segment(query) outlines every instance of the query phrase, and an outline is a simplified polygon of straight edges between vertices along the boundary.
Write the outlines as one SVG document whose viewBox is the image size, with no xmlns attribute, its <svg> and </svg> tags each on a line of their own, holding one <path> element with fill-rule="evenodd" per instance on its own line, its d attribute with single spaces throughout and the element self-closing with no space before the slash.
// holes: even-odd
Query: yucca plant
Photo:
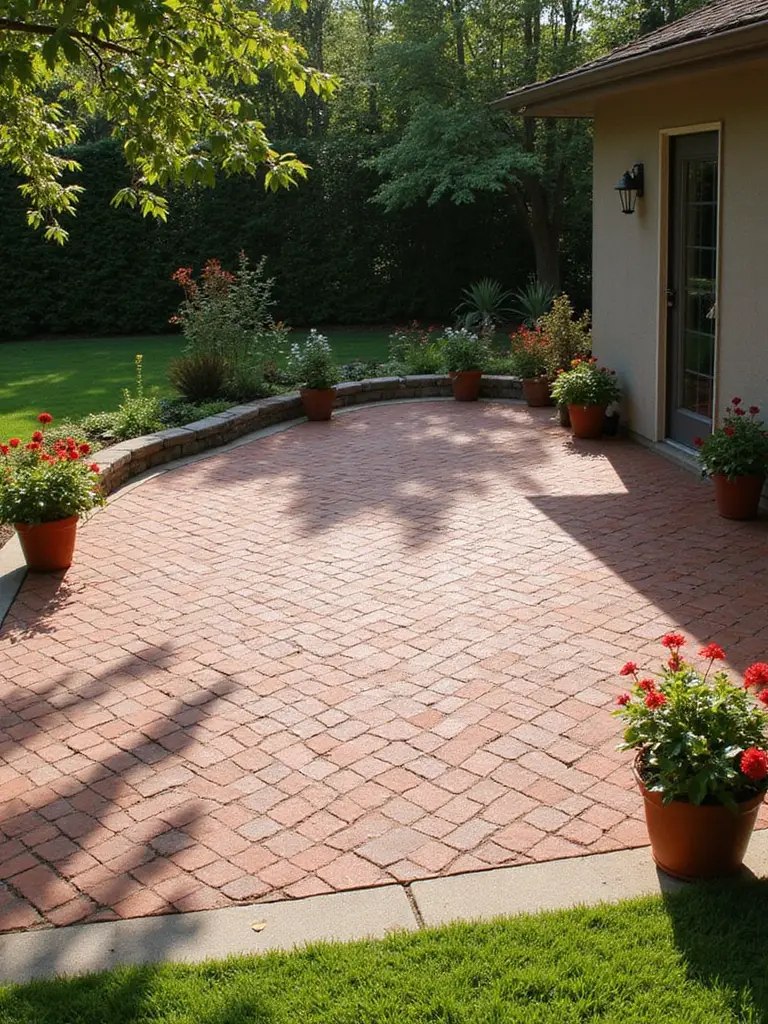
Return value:
<svg viewBox="0 0 768 1024">
<path fill-rule="evenodd" d="M 499 281 L 487 277 L 473 283 L 462 291 L 463 300 L 454 311 L 460 326 L 469 330 L 489 325 L 494 327 L 509 318 L 513 311 L 509 304 L 513 297 L 512 292 L 504 289 Z"/>
<path fill-rule="evenodd" d="M 545 282 L 540 281 L 537 277 L 531 276 L 525 286 L 517 291 L 514 296 L 516 303 L 511 311 L 521 318 L 524 325 L 532 328 L 536 327 L 540 318 L 550 312 L 557 290 Z"/>
</svg>

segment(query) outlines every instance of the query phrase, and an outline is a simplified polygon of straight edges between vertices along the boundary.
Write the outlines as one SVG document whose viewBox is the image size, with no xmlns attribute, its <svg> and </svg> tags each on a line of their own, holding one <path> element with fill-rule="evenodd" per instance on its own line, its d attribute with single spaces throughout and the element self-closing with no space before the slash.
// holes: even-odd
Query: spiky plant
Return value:
<svg viewBox="0 0 768 1024">
<path fill-rule="evenodd" d="M 532 328 L 536 327 L 540 318 L 550 312 L 556 293 L 556 289 L 532 275 L 525 286 L 517 291 L 514 296 L 515 304 L 512 311 L 521 318 L 524 325 Z"/>
</svg>

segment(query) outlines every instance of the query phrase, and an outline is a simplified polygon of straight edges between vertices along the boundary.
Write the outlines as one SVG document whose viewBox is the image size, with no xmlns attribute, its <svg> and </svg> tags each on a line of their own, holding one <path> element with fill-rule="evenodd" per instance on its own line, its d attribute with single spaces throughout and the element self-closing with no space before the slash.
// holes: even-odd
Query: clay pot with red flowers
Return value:
<svg viewBox="0 0 768 1024">
<path fill-rule="evenodd" d="M 740 397 L 735 397 L 727 408 L 723 421 L 706 439 L 695 438 L 694 442 L 698 450 L 698 458 L 704 470 L 712 479 L 714 485 L 716 505 L 719 514 L 726 519 L 749 520 L 757 517 L 768 470 L 768 433 L 763 422 L 757 418 L 761 410 L 756 405 L 745 408 Z"/>
<path fill-rule="evenodd" d="M 558 372 L 551 388 L 552 395 L 559 406 L 567 406 L 573 435 L 578 438 L 596 439 L 602 436 L 607 407 L 621 398 L 621 392 L 616 380 L 615 371 L 598 366 L 595 358 L 583 359 L 576 358 L 572 361 L 570 370 Z"/>
<path fill-rule="evenodd" d="M 531 328 L 522 326 L 509 335 L 511 343 L 510 357 L 515 374 L 521 379 L 523 395 L 528 407 L 544 407 L 554 405 L 550 390 L 551 380 L 548 369 L 552 361 L 552 346 L 543 331 L 539 327 Z"/>
<path fill-rule="evenodd" d="M 326 421 L 331 419 L 336 397 L 335 385 L 339 382 L 339 371 L 333 360 L 332 351 L 327 338 L 312 329 L 304 343 L 296 343 L 292 346 L 289 359 L 289 368 L 296 380 L 301 382 L 300 393 L 305 413 L 310 421 Z"/>
<path fill-rule="evenodd" d="M 758 662 L 746 669 L 743 686 L 734 685 L 720 666 L 726 654 L 716 642 L 701 648 L 697 665 L 683 659 L 686 637 L 671 632 L 660 640 L 668 655 L 659 673 L 643 675 L 635 662 L 626 663 L 619 674 L 632 679 L 631 689 L 619 696 L 617 713 L 625 723 L 623 749 L 636 751 L 633 771 L 643 802 L 652 855 L 658 867 L 676 878 L 701 879 L 737 874 L 741 867 L 768 784 L 768 664 Z"/>
<path fill-rule="evenodd" d="M 29 570 L 39 572 L 58 571 L 68 568 L 72 563 L 78 521 L 104 501 L 99 481 L 99 467 L 92 460 L 89 444 L 71 437 L 52 439 L 45 429 L 52 421 L 51 414 L 44 412 L 37 417 L 41 425 L 27 443 L 15 437 L 0 445 L 0 522 L 14 525 L 16 529 Z"/>
</svg>

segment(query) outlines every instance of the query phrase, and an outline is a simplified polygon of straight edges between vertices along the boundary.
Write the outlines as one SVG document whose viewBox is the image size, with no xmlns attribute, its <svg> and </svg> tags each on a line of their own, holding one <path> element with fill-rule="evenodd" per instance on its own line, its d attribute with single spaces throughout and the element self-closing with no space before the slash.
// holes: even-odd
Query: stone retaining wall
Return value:
<svg viewBox="0 0 768 1024">
<path fill-rule="evenodd" d="M 106 493 L 111 493 L 128 480 L 153 467 L 215 447 L 227 444 L 248 433 L 302 416 L 302 403 L 297 391 L 234 407 L 219 414 L 184 426 L 165 430 L 119 443 L 101 451 L 95 456 L 101 468 L 102 484 Z M 335 408 L 386 400 L 434 397 L 451 397 L 450 379 L 444 375 L 381 378 L 338 384 Z M 522 395 L 521 383 L 517 378 L 502 376 L 483 376 L 480 397 L 499 399 L 519 399 Z"/>
</svg>

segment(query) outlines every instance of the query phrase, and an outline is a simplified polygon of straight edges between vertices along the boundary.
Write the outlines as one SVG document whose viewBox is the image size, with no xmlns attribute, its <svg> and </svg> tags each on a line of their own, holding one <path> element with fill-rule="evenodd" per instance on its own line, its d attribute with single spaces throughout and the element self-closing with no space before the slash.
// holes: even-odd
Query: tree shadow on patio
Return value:
<svg viewBox="0 0 768 1024">
<path fill-rule="evenodd" d="M 253 484 L 265 485 L 285 499 L 283 512 L 286 518 L 298 523 L 304 537 L 316 536 L 344 522 L 374 514 L 376 530 L 391 524 L 403 532 L 406 547 L 420 548 L 441 540 L 450 533 L 452 511 L 467 494 L 491 501 L 504 482 L 517 489 L 535 486 L 535 474 L 542 471 L 549 457 L 547 447 L 538 431 L 515 429 L 533 417 L 545 429 L 551 416 L 517 406 L 491 402 L 457 409 L 453 403 L 407 404 L 398 409 L 394 422 L 389 407 L 381 428 L 377 424 L 378 408 L 351 411 L 328 424 L 307 424 L 205 462 L 205 486 L 217 492 L 238 488 L 245 504 L 253 498 Z"/>
<path fill-rule="evenodd" d="M 210 714 L 226 714 L 227 695 L 237 686 L 227 678 L 203 687 L 168 673 L 159 674 L 155 664 L 169 652 L 161 646 L 125 655 L 122 664 L 111 663 L 99 676 L 67 669 L 38 687 L 7 685 L 0 688 L 0 765 L 5 765 L 0 816 L 0 929 L 22 927 L 44 920 L 23 909 L 32 907 L 52 924 L 66 924 L 196 909 L 197 896 L 206 893 L 205 906 L 226 906 L 232 901 L 195 878 L 185 857 L 223 827 L 207 815 L 220 807 L 204 798 L 210 783 L 205 768 L 188 761 L 189 756 L 216 737 L 205 729 Z M 76 943 L 78 932 L 65 930 Z M 217 857 L 208 850 L 207 864 Z M 50 969 L 50 961 L 36 965 Z"/>
</svg>

